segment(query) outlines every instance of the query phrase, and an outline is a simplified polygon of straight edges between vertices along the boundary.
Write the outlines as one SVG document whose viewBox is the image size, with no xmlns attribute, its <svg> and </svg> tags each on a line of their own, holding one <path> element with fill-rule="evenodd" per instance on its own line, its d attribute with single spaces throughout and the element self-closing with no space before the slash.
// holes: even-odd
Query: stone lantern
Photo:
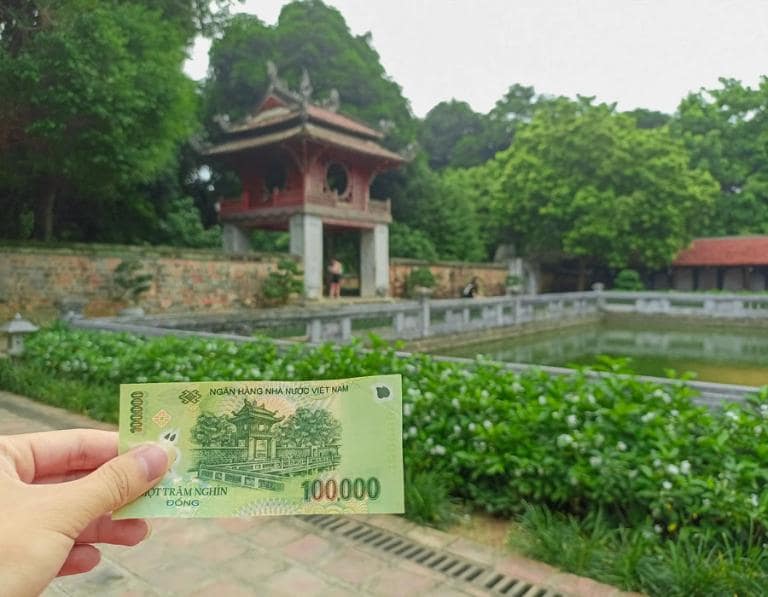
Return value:
<svg viewBox="0 0 768 597">
<path fill-rule="evenodd" d="M 37 331 L 39 328 L 30 322 L 24 319 L 17 313 L 14 319 L 0 326 L 0 332 L 4 332 L 8 337 L 8 354 L 11 356 L 21 356 L 24 351 L 24 335 Z"/>
</svg>

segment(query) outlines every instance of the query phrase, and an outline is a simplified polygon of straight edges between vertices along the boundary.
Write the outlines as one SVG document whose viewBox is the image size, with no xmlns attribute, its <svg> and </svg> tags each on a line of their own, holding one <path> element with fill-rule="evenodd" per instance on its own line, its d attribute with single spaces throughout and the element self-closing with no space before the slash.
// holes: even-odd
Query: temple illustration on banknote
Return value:
<svg viewBox="0 0 768 597">
<path fill-rule="evenodd" d="M 290 416 L 283 416 L 254 401 L 244 399 L 241 407 L 230 414 L 219 415 L 201 410 L 191 431 L 192 441 L 200 447 L 195 450 L 197 459 L 196 468 L 199 478 L 250 488 L 283 491 L 286 478 L 301 475 L 307 475 L 336 468 L 340 462 L 339 453 L 342 425 L 328 410 L 299 406 Z"/>
</svg>

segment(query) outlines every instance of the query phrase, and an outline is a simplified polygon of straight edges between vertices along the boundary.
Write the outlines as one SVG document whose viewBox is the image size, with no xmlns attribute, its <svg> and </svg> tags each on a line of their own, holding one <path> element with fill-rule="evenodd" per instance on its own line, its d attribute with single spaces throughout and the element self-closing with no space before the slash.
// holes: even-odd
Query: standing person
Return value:
<svg viewBox="0 0 768 597">
<path fill-rule="evenodd" d="M 331 259 L 328 271 L 330 275 L 329 294 L 330 298 L 339 298 L 340 294 L 341 280 L 343 272 L 343 264 L 334 257 Z"/>
</svg>

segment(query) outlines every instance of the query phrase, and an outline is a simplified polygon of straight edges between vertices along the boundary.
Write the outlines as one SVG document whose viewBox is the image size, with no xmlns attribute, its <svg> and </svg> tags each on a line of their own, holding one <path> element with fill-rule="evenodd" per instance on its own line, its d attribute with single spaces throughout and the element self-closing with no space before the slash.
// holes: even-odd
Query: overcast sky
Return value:
<svg viewBox="0 0 768 597">
<path fill-rule="evenodd" d="M 687 91 L 716 86 L 718 77 L 731 77 L 753 86 L 768 72 L 768 0 L 325 0 L 340 10 L 355 36 L 371 31 L 374 45 L 388 74 L 400 84 L 416 115 L 421 117 L 438 102 L 454 98 L 467 101 L 476 111 L 487 112 L 513 82 L 534 86 L 537 92 L 556 95 L 595 95 L 599 101 L 616 102 L 622 110 L 642 107 L 672 112 Z M 255 14 L 268 24 L 275 24 L 284 0 L 248 0 L 235 9 Z M 199 39 L 185 70 L 195 79 L 206 75 L 208 43 Z"/>
</svg>

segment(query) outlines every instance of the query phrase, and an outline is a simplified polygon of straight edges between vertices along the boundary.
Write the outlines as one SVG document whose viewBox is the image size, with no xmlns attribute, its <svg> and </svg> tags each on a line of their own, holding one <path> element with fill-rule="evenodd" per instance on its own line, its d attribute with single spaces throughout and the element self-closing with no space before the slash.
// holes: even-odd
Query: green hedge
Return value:
<svg viewBox="0 0 768 597">
<path fill-rule="evenodd" d="M 693 404 L 690 389 L 663 386 L 616 374 L 597 379 L 580 372 L 568 377 L 553 377 L 537 371 L 518 375 L 480 357 L 469 367 L 437 361 L 427 355 L 397 356 L 393 348 L 374 338 L 373 351 L 366 351 L 358 344 L 312 348 L 300 345 L 280 353 L 268 338 L 244 344 L 205 339 L 172 337 L 145 339 L 129 335 L 71 331 L 59 328 L 39 332 L 28 340 L 28 352 L 20 365 L 0 364 L 0 386 L 33 396 L 56 394 L 54 402 L 114 422 L 117 412 L 117 383 L 125 382 L 202 380 L 329 379 L 384 373 L 402 373 L 404 391 L 404 452 L 411 493 L 419 499 L 421 520 L 448 518 L 440 503 L 443 491 L 429 493 L 430 487 L 439 485 L 453 498 L 460 498 L 472 507 L 504 515 L 520 514 L 529 503 L 585 519 L 597 512 L 615 528 L 648 529 L 661 546 L 683 534 L 688 538 L 702 536 L 713 549 L 751 548 L 766 542 L 768 525 L 768 391 L 764 390 L 744 403 L 715 412 Z M 43 387 L 40 380 L 61 379 L 60 385 Z"/>
</svg>

